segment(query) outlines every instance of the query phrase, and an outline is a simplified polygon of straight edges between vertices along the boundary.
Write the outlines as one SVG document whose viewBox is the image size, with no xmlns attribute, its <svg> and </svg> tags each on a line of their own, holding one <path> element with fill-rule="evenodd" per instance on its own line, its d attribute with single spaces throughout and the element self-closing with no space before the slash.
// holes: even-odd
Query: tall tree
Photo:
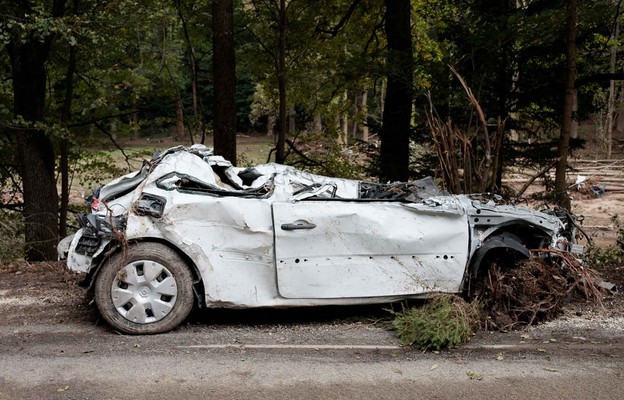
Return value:
<svg viewBox="0 0 624 400">
<path fill-rule="evenodd" d="M 233 11 L 233 0 L 212 0 L 213 55 L 214 112 L 214 144 L 215 152 L 236 164 L 236 86 L 235 61 Z"/>
<path fill-rule="evenodd" d="M 559 205 L 570 211 L 571 206 L 570 199 L 567 192 L 568 186 L 566 178 L 567 162 L 570 144 L 570 138 L 574 115 L 573 111 L 574 101 L 576 94 L 575 84 L 577 71 L 576 64 L 577 49 L 576 42 L 577 6 L 577 0 L 566 0 L 566 84 L 564 93 L 562 119 L 560 135 L 558 146 L 558 161 L 556 167 L 555 185 L 556 195 L 556 199 Z"/>
<path fill-rule="evenodd" d="M 386 14 L 385 29 L 387 41 L 387 87 L 381 132 L 380 173 L 380 181 L 406 181 L 409 177 L 409 146 L 413 91 L 413 59 L 410 18 L 410 0 L 386 0 Z"/>
<path fill-rule="evenodd" d="M 37 125 L 45 119 L 46 103 L 46 85 L 47 81 L 46 62 L 57 36 L 58 30 L 50 29 L 53 24 L 64 15 L 66 0 L 55 0 L 50 4 L 24 0 L 3 2 L 5 11 L 13 19 L 6 49 L 10 57 L 15 119 L 23 121 L 15 133 L 17 154 L 23 185 L 23 190 L 25 229 L 25 255 L 27 260 L 34 261 L 55 259 L 58 239 L 58 196 L 55 178 L 55 153 L 51 138 Z"/>
</svg>

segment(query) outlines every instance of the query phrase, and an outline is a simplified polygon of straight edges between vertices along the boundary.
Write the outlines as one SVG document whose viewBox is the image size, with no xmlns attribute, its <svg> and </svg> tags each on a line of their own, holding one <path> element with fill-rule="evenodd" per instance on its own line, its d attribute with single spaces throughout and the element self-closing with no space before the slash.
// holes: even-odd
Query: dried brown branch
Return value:
<svg viewBox="0 0 624 400">
<path fill-rule="evenodd" d="M 549 172 L 549 170 L 553 168 L 559 160 L 559 158 L 556 158 L 556 159 L 546 166 L 536 174 L 529 179 L 518 192 L 517 191 L 516 197 L 521 197 L 522 195 L 534 181 Z"/>
<path fill-rule="evenodd" d="M 553 249 L 536 249 L 531 252 L 551 255 L 551 261 L 535 257 L 520 262 L 513 266 L 503 266 L 504 260 L 500 260 L 500 265 L 492 264 L 487 273 L 474 283 L 473 293 L 480 301 L 486 313 L 484 324 L 486 328 L 507 329 L 543 322 L 558 317 L 564 304 L 571 298 L 581 298 L 602 307 L 602 302 L 605 292 L 601 285 L 602 280 L 597 272 L 583 265 L 571 253 Z"/>
</svg>

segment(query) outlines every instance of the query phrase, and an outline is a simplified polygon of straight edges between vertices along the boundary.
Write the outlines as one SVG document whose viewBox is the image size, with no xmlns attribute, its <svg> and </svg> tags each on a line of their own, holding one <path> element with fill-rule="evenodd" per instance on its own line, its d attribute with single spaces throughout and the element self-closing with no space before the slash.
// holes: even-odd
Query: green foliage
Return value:
<svg viewBox="0 0 624 400">
<path fill-rule="evenodd" d="M 458 296 L 450 295 L 440 295 L 430 300 L 422 307 L 403 308 L 400 312 L 393 312 L 395 317 L 393 324 L 399 338 L 404 345 L 410 345 L 420 350 L 436 350 L 451 348 L 466 342 L 472 337 L 474 330 L 479 324 L 479 308 L 476 302 L 468 303 Z"/>
<path fill-rule="evenodd" d="M 0 209 L 0 265 L 24 257 L 24 221 L 22 215 L 18 212 L 2 209 Z"/>
<path fill-rule="evenodd" d="M 352 1 L 323 1 L 316 2 L 287 1 L 287 40 L 286 51 L 287 109 L 301 109 L 308 115 L 320 115 L 328 127 L 336 114 L 345 114 L 352 118 L 353 96 L 346 96 L 347 92 L 353 93 L 369 89 L 378 90 L 379 78 L 384 76 L 383 51 L 386 43 L 382 33 L 384 8 L 382 2 L 367 0 L 359 2 L 348 18 L 341 22 L 342 18 L 348 15 Z M 244 8 L 243 19 L 239 22 L 245 26 L 245 32 L 239 37 L 242 41 L 240 56 L 237 60 L 238 66 L 252 77 L 256 86 L 252 108 L 252 120 L 259 121 L 263 118 L 277 115 L 278 79 L 276 67 L 279 29 L 275 4 L 270 2 L 250 2 Z M 369 103 L 368 114 L 379 114 L 379 107 L 372 107 Z"/>
<path fill-rule="evenodd" d="M 103 151 L 81 151 L 76 154 L 74 159 L 75 165 L 74 169 L 79 186 L 83 188 L 95 188 L 107 183 L 113 179 L 128 173 L 127 168 L 121 167 L 118 164 L 112 153 Z"/>
<path fill-rule="evenodd" d="M 589 266 L 599 269 L 600 267 L 612 265 L 620 265 L 624 264 L 624 224 L 621 223 L 619 216 L 616 214 L 612 216 L 612 221 L 616 228 L 616 244 L 605 247 L 590 246 L 586 251 L 584 255 L 584 259 Z"/>
<path fill-rule="evenodd" d="M 313 173 L 330 176 L 348 179 L 352 179 L 367 180 L 368 171 L 367 168 L 370 163 L 370 157 L 368 153 L 368 144 L 361 142 L 357 142 L 353 145 L 346 147 L 338 143 L 337 138 L 337 134 L 332 135 L 327 133 L 313 133 L 309 132 L 304 134 L 299 135 L 295 144 L 299 150 L 305 154 L 305 158 L 293 152 L 289 154 L 287 160 L 289 164 L 294 165 Z"/>
</svg>

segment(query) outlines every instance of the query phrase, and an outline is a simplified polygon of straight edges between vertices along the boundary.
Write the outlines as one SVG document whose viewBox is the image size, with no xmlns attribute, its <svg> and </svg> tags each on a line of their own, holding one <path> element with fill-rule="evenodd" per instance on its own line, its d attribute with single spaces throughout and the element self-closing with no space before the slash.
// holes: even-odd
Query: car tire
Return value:
<svg viewBox="0 0 624 400">
<path fill-rule="evenodd" d="M 108 324 L 118 331 L 131 334 L 154 334 L 166 332 L 178 326 L 187 318 L 193 307 L 194 301 L 193 287 L 194 277 L 187 263 L 173 249 L 158 243 L 143 242 L 133 244 L 114 255 L 104 262 L 95 282 L 95 301 L 99 311 Z"/>
</svg>

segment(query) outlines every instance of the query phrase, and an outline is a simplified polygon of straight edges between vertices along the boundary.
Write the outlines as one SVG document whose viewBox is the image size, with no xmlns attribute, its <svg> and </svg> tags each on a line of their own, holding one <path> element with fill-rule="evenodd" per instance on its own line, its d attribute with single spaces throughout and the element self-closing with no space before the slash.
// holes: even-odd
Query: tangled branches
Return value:
<svg viewBox="0 0 624 400">
<path fill-rule="evenodd" d="M 505 330 L 538 323 L 554 319 L 561 313 L 563 305 L 575 298 L 581 298 L 602 306 L 604 291 L 601 285 L 602 280 L 596 271 L 583 265 L 570 253 L 551 249 L 538 249 L 533 252 L 550 255 L 550 260 L 534 257 L 522 261 L 512 269 L 505 269 L 493 264 L 477 283 L 474 293 L 481 303 L 485 314 L 484 323 L 486 329 L 496 329 Z"/>
</svg>

